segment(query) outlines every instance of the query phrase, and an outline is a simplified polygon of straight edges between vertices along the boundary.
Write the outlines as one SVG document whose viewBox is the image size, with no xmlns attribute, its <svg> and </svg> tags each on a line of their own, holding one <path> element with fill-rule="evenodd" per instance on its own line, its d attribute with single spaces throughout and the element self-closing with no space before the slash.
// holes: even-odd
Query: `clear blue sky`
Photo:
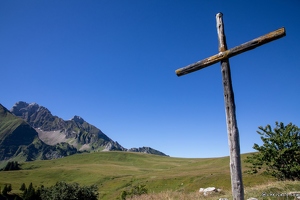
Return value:
<svg viewBox="0 0 300 200">
<path fill-rule="evenodd" d="M 103 0 L 95 1 L 62 0 L 42 1 L 23 0 L 7 1 L 2 0 L 0 4 L 0 48 L 1 90 L 0 103 L 9 109 L 18 101 L 34 102 L 46 107 L 55 115 L 67 120 L 77 115 L 99 128 L 111 138 L 127 148 L 149 146 L 174 157 L 216 157 L 229 155 L 221 72 L 219 63 L 188 75 L 177 77 L 174 70 L 218 53 L 218 46 L 215 15 L 219 12 L 223 13 L 228 49 L 285 26 L 287 36 L 230 59 L 233 85 L 242 153 L 251 152 L 254 143 L 261 144 L 260 137 L 256 132 L 259 126 L 274 125 L 276 121 L 287 123 L 292 122 L 299 126 L 300 96 L 299 90 L 300 82 L 299 50 L 300 44 L 300 0 L 283 1 L 279 0 L 259 1 L 211 1 L 147 0 Z"/>
</svg>

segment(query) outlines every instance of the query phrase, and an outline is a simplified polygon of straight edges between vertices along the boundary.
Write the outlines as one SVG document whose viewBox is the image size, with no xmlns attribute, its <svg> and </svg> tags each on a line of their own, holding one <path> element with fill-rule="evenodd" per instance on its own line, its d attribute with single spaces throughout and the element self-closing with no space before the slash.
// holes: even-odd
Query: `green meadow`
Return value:
<svg viewBox="0 0 300 200">
<path fill-rule="evenodd" d="M 138 185 L 146 185 L 149 194 L 154 194 L 163 193 L 167 191 L 184 194 L 197 193 L 200 187 L 208 187 L 213 186 L 223 190 L 221 196 L 230 197 L 231 191 L 230 180 L 229 157 L 213 158 L 182 158 L 166 157 L 140 153 L 120 152 L 101 152 L 97 153 L 88 153 L 78 154 L 54 160 L 45 160 L 26 162 L 21 165 L 22 170 L 14 171 L 0 171 L 0 187 L 7 183 L 12 184 L 13 193 L 20 193 L 19 188 L 23 182 L 27 186 L 32 182 L 35 188 L 42 185 L 47 186 L 53 185 L 58 181 L 64 181 L 69 183 L 76 182 L 82 185 L 89 185 L 96 184 L 99 188 L 99 199 L 117 199 L 122 191 L 129 189 L 133 186 Z M 246 196 L 248 191 L 250 195 L 255 195 L 255 191 L 259 191 L 264 190 L 266 186 L 276 182 L 276 180 L 269 176 L 263 174 L 251 175 L 243 173 L 243 178 Z M 300 184 L 291 186 L 291 190 L 300 189 Z M 243 161 L 247 155 L 242 155 L 243 171 L 247 169 Z"/>
</svg>

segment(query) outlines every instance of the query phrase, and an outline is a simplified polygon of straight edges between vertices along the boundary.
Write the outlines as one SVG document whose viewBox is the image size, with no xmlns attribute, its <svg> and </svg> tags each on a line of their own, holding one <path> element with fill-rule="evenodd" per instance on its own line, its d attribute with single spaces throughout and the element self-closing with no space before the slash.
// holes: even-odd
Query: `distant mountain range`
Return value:
<svg viewBox="0 0 300 200">
<path fill-rule="evenodd" d="M 0 161 L 3 161 L 13 159 L 24 161 L 28 161 L 40 159 L 53 159 L 71 155 L 76 153 L 102 151 L 124 151 L 139 152 L 164 156 L 168 155 L 149 147 L 144 147 L 127 149 L 121 146 L 119 143 L 112 140 L 99 129 L 85 121 L 82 117 L 76 116 L 69 120 L 64 120 L 56 116 L 53 116 L 48 109 L 35 103 L 28 103 L 20 101 L 14 105 L 10 111 L 0 104 Z"/>
</svg>

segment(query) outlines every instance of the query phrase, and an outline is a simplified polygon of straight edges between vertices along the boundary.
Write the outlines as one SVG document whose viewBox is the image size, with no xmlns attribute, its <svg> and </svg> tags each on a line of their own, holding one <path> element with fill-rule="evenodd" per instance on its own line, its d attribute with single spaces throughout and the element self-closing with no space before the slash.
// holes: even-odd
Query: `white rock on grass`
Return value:
<svg viewBox="0 0 300 200">
<path fill-rule="evenodd" d="M 218 192 L 222 190 L 218 189 L 214 188 L 216 187 L 209 187 L 207 188 L 200 188 L 199 191 L 201 194 L 202 192 L 204 196 L 206 196 L 215 192 Z"/>
<path fill-rule="evenodd" d="M 208 192 L 217 191 L 215 187 L 209 187 L 205 189 L 204 188 L 204 192 Z"/>
</svg>

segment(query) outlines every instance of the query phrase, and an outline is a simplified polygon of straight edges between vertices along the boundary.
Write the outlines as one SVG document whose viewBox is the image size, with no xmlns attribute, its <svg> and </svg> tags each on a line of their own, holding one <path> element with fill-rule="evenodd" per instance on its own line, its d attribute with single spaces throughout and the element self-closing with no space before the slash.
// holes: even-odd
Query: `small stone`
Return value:
<svg viewBox="0 0 300 200">
<path fill-rule="evenodd" d="M 209 187 L 205 189 L 204 190 L 204 194 L 203 192 L 204 196 L 210 195 L 208 194 L 212 194 L 212 193 L 217 191 L 215 187 Z"/>
<path fill-rule="evenodd" d="M 204 192 L 209 192 L 216 191 L 216 188 L 214 187 L 209 187 L 205 189 L 204 188 Z"/>
<path fill-rule="evenodd" d="M 201 194 L 202 192 L 204 196 L 206 196 L 215 192 L 221 192 L 222 190 L 221 189 L 217 189 L 214 187 L 209 187 L 207 188 L 200 188 L 199 191 Z"/>
</svg>

